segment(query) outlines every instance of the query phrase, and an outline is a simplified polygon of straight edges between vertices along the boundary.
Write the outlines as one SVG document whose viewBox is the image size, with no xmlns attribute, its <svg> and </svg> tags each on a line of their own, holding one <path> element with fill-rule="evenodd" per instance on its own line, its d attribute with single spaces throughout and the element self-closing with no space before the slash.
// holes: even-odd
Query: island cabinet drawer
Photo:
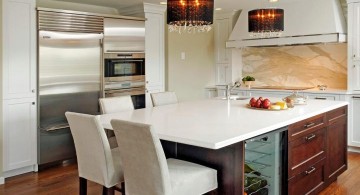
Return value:
<svg viewBox="0 0 360 195">
<path fill-rule="evenodd" d="M 307 167 L 307 169 L 288 180 L 288 194 L 291 195 L 297 195 L 318 194 L 325 186 L 325 172 L 324 170 L 325 162 L 324 158 L 311 166 Z"/>
<path fill-rule="evenodd" d="M 342 118 L 346 118 L 347 114 L 347 106 L 346 106 L 339 108 L 328 112 L 326 115 L 328 117 L 326 117 L 328 121 L 328 125 L 330 125 L 336 122 L 337 121 L 342 120 Z"/>
<path fill-rule="evenodd" d="M 306 170 L 309 166 L 322 159 L 325 158 L 326 153 L 325 152 L 325 138 L 326 128 L 322 128 L 315 131 L 297 139 L 293 141 L 288 144 L 289 149 L 288 152 L 288 174 L 289 178 Z"/>
<path fill-rule="evenodd" d="M 291 125 L 289 125 L 288 130 L 288 140 L 291 141 L 292 141 L 310 133 L 322 128 L 326 126 L 325 118 L 325 114 L 321 114 L 319 115 L 318 115 L 302 121 L 300 121 Z"/>
</svg>

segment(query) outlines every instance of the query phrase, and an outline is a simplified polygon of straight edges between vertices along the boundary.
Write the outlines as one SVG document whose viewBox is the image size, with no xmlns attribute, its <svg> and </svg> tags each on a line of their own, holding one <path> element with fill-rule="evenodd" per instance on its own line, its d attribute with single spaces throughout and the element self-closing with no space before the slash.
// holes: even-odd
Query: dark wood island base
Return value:
<svg viewBox="0 0 360 195">
<path fill-rule="evenodd" d="M 337 177 L 347 169 L 347 105 L 339 108 L 295 123 L 288 126 L 288 135 L 287 158 L 287 167 L 283 167 L 285 175 L 283 194 L 295 195 L 312 194 L 317 194 L 336 180 Z M 166 156 L 185 160 L 204 165 L 218 170 L 218 195 L 240 195 L 244 193 L 244 160 L 245 154 L 244 141 L 216 150 L 204 148 L 167 141 L 162 141 L 163 146 Z"/>
</svg>

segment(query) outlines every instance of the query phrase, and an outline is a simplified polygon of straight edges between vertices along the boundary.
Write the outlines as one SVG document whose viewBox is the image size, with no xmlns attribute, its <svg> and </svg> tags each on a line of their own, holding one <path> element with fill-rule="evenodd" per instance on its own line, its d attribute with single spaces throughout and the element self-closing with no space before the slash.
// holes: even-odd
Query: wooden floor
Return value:
<svg viewBox="0 0 360 195">
<path fill-rule="evenodd" d="M 74 195 L 78 194 L 78 178 L 77 167 L 75 164 L 71 164 L 49 169 L 36 173 L 30 173 L 6 179 L 5 185 L 0 185 L 0 195 L 32 195 L 36 194 L 43 195 Z M 356 195 L 360 194 L 360 154 L 352 153 L 348 153 L 348 170 L 341 175 L 336 182 L 332 184 L 321 193 L 321 195 Z M 102 186 L 88 181 L 88 195 L 100 195 L 102 191 Z M 116 191 L 116 195 L 120 195 L 120 193 Z"/>
</svg>

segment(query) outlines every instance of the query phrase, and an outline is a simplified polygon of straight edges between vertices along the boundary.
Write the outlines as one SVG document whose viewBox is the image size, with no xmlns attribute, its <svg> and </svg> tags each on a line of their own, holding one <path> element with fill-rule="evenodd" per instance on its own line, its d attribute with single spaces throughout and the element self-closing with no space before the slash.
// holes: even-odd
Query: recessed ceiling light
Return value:
<svg viewBox="0 0 360 195">
<path fill-rule="evenodd" d="M 279 0 L 269 0 L 269 2 L 277 2 Z"/>
<path fill-rule="evenodd" d="M 168 3 L 166 2 L 160 2 L 161 5 L 166 5 Z"/>
<path fill-rule="evenodd" d="M 222 8 L 215 8 L 216 11 L 218 11 L 222 10 Z"/>
</svg>

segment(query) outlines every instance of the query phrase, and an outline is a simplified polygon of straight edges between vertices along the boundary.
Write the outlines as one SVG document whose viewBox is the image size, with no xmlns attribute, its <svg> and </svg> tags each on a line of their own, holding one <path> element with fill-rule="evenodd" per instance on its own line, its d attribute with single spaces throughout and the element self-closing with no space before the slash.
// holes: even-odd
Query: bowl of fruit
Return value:
<svg viewBox="0 0 360 195">
<path fill-rule="evenodd" d="M 247 107 L 252 109 L 267 110 L 274 111 L 287 110 L 288 108 L 286 102 L 282 101 L 280 101 L 273 103 L 268 99 L 266 98 L 260 97 L 256 99 L 255 97 L 252 97 L 247 105 Z"/>
</svg>

